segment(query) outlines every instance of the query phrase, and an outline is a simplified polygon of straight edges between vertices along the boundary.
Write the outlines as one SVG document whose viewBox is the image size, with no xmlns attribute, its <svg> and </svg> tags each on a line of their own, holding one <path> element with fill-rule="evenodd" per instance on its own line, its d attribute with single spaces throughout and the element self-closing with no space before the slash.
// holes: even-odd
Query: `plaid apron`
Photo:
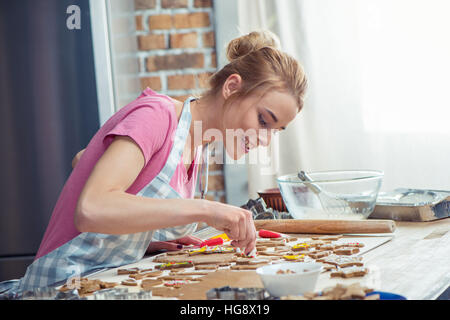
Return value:
<svg viewBox="0 0 450 320">
<path fill-rule="evenodd" d="M 119 235 L 114 235 L 95 233 L 82 233 L 65 244 L 33 262 L 28 268 L 23 278 L 0 283 L 0 294 L 7 293 L 10 297 L 27 290 L 31 290 L 41 287 L 55 286 L 61 284 L 70 278 L 85 275 L 101 269 L 118 267 L 139 261 L 144 255 L 151 241 L 168 241 L 177 239 L 193 233 L 196 229 L 197 223 L 131 234 Z M 153 198 L 182 198 L 169 184 L 181 157 L 189 131 L 191 121 L 190 104 L 195 98 L 190 97 L 185 101 L 180 119 L 176 129 L 173 145 L 166 163 L 158 175 L 136 195 Z M 208 156 L 206 155 L 202 169 L 208 166 Z"/>
</svg>

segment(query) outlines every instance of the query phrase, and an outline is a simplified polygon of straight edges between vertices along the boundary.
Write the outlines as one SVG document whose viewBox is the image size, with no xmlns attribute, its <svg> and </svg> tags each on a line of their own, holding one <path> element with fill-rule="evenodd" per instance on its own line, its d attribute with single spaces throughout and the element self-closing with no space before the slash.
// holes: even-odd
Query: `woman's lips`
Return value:
<svg viewBox="0 0 450 320">
<path fill-rule="evenodd" d="M 250 143 L 248 137 L 244 136 L 243 139 L 243 149 L 244 153 L 248 153 L 251 148 Z"/>
</svg>

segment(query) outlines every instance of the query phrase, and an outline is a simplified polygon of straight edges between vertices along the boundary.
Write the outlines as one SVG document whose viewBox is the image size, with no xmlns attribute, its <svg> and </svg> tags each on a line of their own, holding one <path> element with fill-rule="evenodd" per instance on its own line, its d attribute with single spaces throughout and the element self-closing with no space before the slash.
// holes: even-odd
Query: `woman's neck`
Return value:
<svg viewBox="0 0 450 320">
<path fill-rule="evenodd" d="M 214 135 L 205 135 L 205 132 L 213 129 L 222 131 L 222 110 L 221 106 L 224 102 L 219 99 L 215 99 L 214 97 L 203 97 L 192 102 L 190 107 L 192 116 L 190 131 L 191 143 L 193 150 L 198 147 L 216 140 Z M 213 131 L 209 132 L 213 134 Z"/>
</svg>

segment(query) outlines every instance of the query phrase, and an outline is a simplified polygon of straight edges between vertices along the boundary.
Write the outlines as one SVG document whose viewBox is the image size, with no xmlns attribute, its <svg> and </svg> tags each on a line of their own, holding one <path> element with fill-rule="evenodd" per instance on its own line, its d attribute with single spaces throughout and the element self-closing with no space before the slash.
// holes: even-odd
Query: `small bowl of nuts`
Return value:
<svg viewBox="0 0 450 320">
<path fill-rule="evenodd" d="M 314 291 L 319 275 L 322 269 L 322 264 L 318 263 L 294 262 L 295 263 L 290 262 L 288 263 L 274 264 L 261 267 L 255 270 L 258 275 L 259 275 L 264 286 L 271 296 L 280 297 L 290 295 L 301 295 L 306 292 Z"/>
</svg>

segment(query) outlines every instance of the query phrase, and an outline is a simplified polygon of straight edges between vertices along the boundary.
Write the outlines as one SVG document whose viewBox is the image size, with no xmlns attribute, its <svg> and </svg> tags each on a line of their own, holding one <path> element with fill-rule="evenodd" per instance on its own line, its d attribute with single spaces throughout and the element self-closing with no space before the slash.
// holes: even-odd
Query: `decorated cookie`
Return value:
<svg viewBox="0 0 450 320">
<path fill-rule="evenodd" d="M 360 257 L 341 256 L 335 255 L 334 254 L 317 260 L 318 262 L 322 262 L 333 265 L 337 266 L 340 268 L 344 268 L 354 266 L 363 266 L 362 258 Z"/>
<path fill-rule="evenodd" d="M 312 251 L 314 252 L 310 252 L 304 253 L 313 259 L 319 259 L 330 255 L 331 253 L 332 255 L 332 251 Z"/>
<path fill-rule="evenodd" d="M 362 243 L 358 242 L 349 242 L 351 243 L 346 243 L 336 244 L 336 248 L 347 247 L 355 247 L 360 248 L 366 246 Z"/>
<path fill-rule="evenodd" d="M 334 271 L 331 272 L 330 277 L 352 278 L 353 277 L 361 277 L 367 274 L 368 273 L 368 269 L 364 267 L 348 267 L 350 268 L 345 268 Z"/>
<path fill-rule="evenodd" d="M 358 253 L 360 251 L 359 248 L 355 247 L 340 247 L 342 248 L 335 249 L 334 252 L 335 254 L 340 255 L 352 255 Z"/>
<path fill-rule="evenodd" d="M 169 287 L 178 288 L 188 283 L 187 281 L 183 280 L 173 280 L 164 283 L 164 286 Z"/>
<path fill-rule="evenodd" d="M 156 268 L 161 270 L 177 268 L 186 268 L 191 267 L 193 266 L 192 261 L 187 261 L 183 262 L 171 262 L 163 264 L 160 264 L 155 266 Z"/>
<path fill-rule="evenodd" d="M 306 255 L 303 254 L 299 255 L 284 255 L 283 258 L 284 259 L 288 261 L 303 261 L 305 256 Z"/>
<path fill-rule="evenodd" d="M 343 235 L 326 235 L 322 236 L 312 236 L 311 239 L 315 240 L 336 241 L 343 237 L 341 236 Z"/>
<path fill-rule="evenodd" d="M 121 284 L 127 286 L 137 286 L 138 284 L 138 283 L 135 279 L 129 278 L 127 279 L 122 281 Z"/>
<path fill-rule="evenodd" d="M 293 251 L 308 251 L 310 247 L 311 246 L 307 243 L 300 243 L 293 245 L 291 249 Z"/>
</svg>

